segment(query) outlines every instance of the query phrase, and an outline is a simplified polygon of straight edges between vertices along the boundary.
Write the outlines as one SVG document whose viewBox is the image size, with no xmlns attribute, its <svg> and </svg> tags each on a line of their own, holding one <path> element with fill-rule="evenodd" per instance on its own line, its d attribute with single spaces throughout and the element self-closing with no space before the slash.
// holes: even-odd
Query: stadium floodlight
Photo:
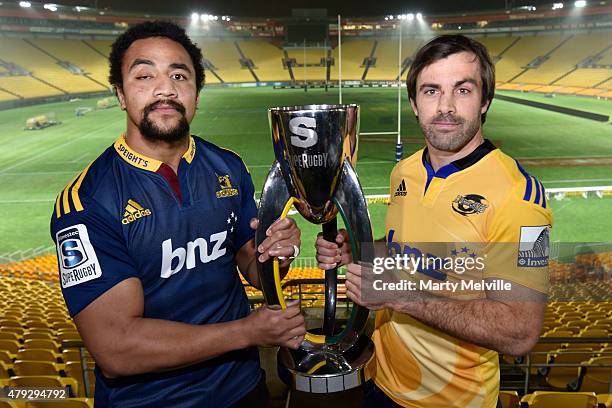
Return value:
<svg viewBox="0 0 612 408">
<path fill-rule="evenodd" d="M 209 15 L 207 14 L 201 14 L 200 17 L 201 21 L 205 22 L 208 21 L 209 17 Z"/>
<path fill-rule="evenodd" d="M 420 12 L 416 14 L 416 18 L 418 21 L 422 21 L 423 19 L 423 17 L 422 12 L 421 14 Z"/>
<path fill-rule="evenodd" d="M 20 1 L 19 4 L 20 7 L 25 8 L 29 8 L 31 7 L 31 3 L 28 1 Z"/>
<path fill-rule="evenodd" d="M 49 4 L 43 4 L 43 8 L 53 12 L 57 11 L 58 8 L 56 4 L 47 3 Z"/>
<path fill-rule="evenodd" d="M 553 3 L 552 8 L 552 10 L 562 9 L 564 7 L 563 3 Z"/>
<path fill-rule="evenodd" d="M 578 0 L 574 2 L 574 6 L 577 8 L 584 8 L 587 4 L 588 3 L 584 0 Z"/>
<path fill-rule="evenodd" d="M 409 13 L 408 15 L 407 13 L 407 17 L 406 15 L 408 21 L 410 21 L 414 20 L 415 17 L 413 13 Z"/>
<path fill-rule="evenodd" d="M 199 19 L 199 14 L 195 12 L 194 11 L 191 15 L 191 19 L 193 23 L 196 23 Z"/>
</svg>

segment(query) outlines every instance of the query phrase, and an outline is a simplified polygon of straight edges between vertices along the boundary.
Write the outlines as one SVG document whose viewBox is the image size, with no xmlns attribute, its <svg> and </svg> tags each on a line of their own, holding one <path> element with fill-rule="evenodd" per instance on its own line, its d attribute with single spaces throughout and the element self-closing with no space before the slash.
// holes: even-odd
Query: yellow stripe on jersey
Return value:
<svg viewBox="0 0 612 408">
<path fill-rule="evenodd" d="M 61 214 L 60 202 L 61 200 L 61 192 L 57 197 L 55 207 L 56 214 L 56 218 L 59 218 Z"/>
<path fill-rule="evenodd" d="M 75 208 L 78 211 L 83 211 L 83 206 L 82 206 L 78 192 L 85 176 L 87 173 L 90 167 L 93 162 L 91 162 L 83 171 L 79 177 L 77 181 L 73 187 L 71 192 L 72 198 Z"/>
<path fill-rule="evenodd" d="M 67 184 L 62 193 L 62 202 L 63 204 L 64 214 L 67 214 L 71 212 L 68 197 L 68 191 L 70 187 L 75 181 L 77 179 L 78 175 L 77 175 Z"/>
</svg>

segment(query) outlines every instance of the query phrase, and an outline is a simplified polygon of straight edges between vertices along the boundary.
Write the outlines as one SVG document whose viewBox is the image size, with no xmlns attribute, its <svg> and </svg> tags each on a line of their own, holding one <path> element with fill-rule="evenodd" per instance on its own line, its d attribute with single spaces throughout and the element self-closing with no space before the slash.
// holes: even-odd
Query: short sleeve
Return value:
<svg viewBox="0 0 612 408">
<path fill-rule="evenodd" d="M 74 316 L 108 290 L 120 282 L 131 277 L 138 277 L 137 271 L 129 255 L 117 221 L 112 219 L 93 202 L 86 204 L 84 211 L 76 211 L 57 217 L 54 212 L 51 221 L 51 235 L 56 245 L 60 283 L 65 301 L 71 316 Z"/>
<path fill-rule="evenodd" d="M 498 278 L 517 283 L 533 290 L 543 293 L 547 293 L 549 285 L 548 265 L 549 261 L 549 235 L 553 220 L 551 211 L 543 206 L 512 196 L 506 202 L 496 213 L 489 228 L 485 278 Z"/>
<path fill-rule="evenodd" d="M 238 222 L 238 227 L 236 235 L 236 247 L 239 249 L 247 242 L 255 236 L 255 231 L 249 225 L 252 218 L 257 217 L 257 208 L 255 200 L 255 195 L 253 182 L 251 176 L 243 162 L 241 161 L 241 179 L 240 189 L 241 201 L 240 216 Z"/>
</svg>

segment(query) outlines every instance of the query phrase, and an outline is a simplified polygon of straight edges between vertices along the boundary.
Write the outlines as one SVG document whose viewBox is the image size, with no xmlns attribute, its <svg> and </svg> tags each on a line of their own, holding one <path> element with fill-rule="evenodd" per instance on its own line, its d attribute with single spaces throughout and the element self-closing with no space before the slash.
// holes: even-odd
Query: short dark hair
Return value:
<svg viewBox="0 0 612 408">
<path fill-rule="evenodd" d="M 435 62 L 457 53 L 464 52 L 468 52 L 474 54 L 479 62 L 482 85 L 482 94 L 481 107 L 493 100 L 495 91 L 495 69 L 488 52 L 485 46 L 479 42 L 463 35 L 441 35 L 431 40 L 418 51 L 412 63 L 407 76 L 407 86 L 409 98 L 416 103 L 416 88 L 417 78 L 423 69 Z M 486 112 L 481 115 L 481 122 L 484 123 L 486 119 Z"/>
<path fill-rule="evenodd" d="M 109 82 L 115 88 L 122 88 L 123 84 L 123 80 L 121 68 L 124 55 L 133 42 L 142 39 L 154 37 L 162 37 L 167 38 L 180 44 L 184 48 L 191 58 L 195 71 L 196 88 L 199 93 L 204 83 L 204 70 L 202 60 L 202 52 L 191 40 L 187 35 L 184 29 L 172 22 L 156 20 L 157 21 L 147 21 L 131 27 L 118 37 L 116 39 L 112 45 L 109 58 L 110 68 Z"/>
</svg>

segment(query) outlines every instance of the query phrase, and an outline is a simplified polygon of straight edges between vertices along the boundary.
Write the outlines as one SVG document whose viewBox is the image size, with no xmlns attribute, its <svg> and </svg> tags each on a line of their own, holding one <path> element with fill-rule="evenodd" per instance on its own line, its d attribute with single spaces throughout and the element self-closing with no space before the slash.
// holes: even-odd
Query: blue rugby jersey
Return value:
<svg viewBox="0 0 612 408">
<path fill-rule="evenodd" d="M 83 171 L 72 180 L 58 196 L 51 222 L 51 236 L 56 241 L 61 288 L 70 313 L 73 317 L 106 291 L 125 279 L 136 277 L 141 281 L 144 291 L 144 317 L 177 321 L 192 324 L 206 324 L 236 320 L 249 314 L 248 300 L 236 268 L 235 257 L 238 250 L 255 235 L 248 221 L 257 214 L 251 177 L 239 155 L 192 136 L 189 148 L 181 160 L 177 176 L 166 164 L 133 151 L 122 136 Z M 262 375 L 257 348 L 231 352 L 205 362 L 178 370 L 108 380 L 96 369 L 96 407 L 116 406 L 125 407 L 155 406 L 174 407 L 229 406 L 253 389 Z"/>
</svg>

